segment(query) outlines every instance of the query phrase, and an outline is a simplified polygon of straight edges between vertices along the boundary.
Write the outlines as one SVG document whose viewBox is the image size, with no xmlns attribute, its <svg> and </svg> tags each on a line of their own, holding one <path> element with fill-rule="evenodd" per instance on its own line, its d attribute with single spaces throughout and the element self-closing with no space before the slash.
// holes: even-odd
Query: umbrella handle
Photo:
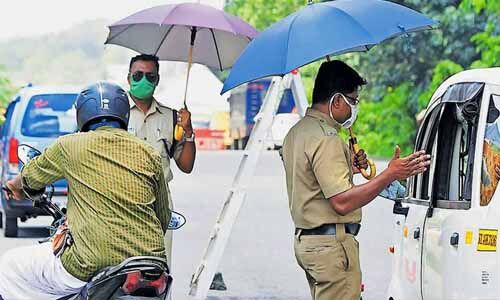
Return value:
<svg viewBox="0 0 500 300">
<path fill-rule="evenodd" d="M 176 124 L 174 131 L 174 139 L 177 141 L 181 141 L 184 134 L 184 130 L 181 126 L 177 125 Z"/>
<path fill-rule="evenodd" d="M 190 72 L 192 61 L 192 47 L 191 45 L 189 52 L 189 56 L 186 84 L 185 88 L 184 101 L 184 107 L 187 111 L 187 103 L 186 105 L 187 94 L 189 79 Z M 184 130 L 181 126 L 177 125 L 175 127 L 174 136 L 175 140 L 180 141 L 181 141 L 184 134 Z"/>
<path fill-rule="evenodd" d="M 376 168 L 375 164 L 373 160 L 369 159 L 368 162 L 370 173 L 365 169 L 363 169 L 359 168 L 360 171 L 362 175 L 365 179 L 369 180 L 373 179 L 376 175 Z M 356 155 L 360 150 L 357 140 L 356 136 L 353 133 L 352 128 L 349 128 L 350 140 L 349 140 L 353 150 Z"/>
</svg>

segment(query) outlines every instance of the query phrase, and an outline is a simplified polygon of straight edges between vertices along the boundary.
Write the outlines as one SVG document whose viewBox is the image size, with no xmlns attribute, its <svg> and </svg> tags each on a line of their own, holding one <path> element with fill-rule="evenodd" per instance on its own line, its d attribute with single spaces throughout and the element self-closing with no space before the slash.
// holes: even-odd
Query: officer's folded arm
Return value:
<svg viewBox="0 0 500 300">
<path fill-rule="evenodd" d="M 393 158 L 390 162 L 387 169 L 371 180 L 364 184 L 358 186 L 354 186 L 350 189 L 330 197 L 328 199 L 331 205 L 336 212 L 341 215 L 346 215 L 366 205 L 373 200 L 392 182 L 396 180 L 404 180 L 410 177 L 426 171 L 430 163 L 430 156 L 423 151 L 416 152 L 404 158 L 400 158 L 400 150 L 397 146 Z"/>
</svg>

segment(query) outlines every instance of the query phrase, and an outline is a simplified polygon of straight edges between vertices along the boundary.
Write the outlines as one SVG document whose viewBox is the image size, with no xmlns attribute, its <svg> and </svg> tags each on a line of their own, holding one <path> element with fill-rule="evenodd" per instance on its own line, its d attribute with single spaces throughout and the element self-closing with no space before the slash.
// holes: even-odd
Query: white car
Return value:
<svg viewBox="0 0 500 300">
<path fill-rule="evenodd" d="M 392 273 L 387 299 L 398 300 L 444 300 L 500 299 L 500 254 L 497 247 L 498 232 L 500 225 L 500 194 L 497 189 L 499 180 L 494 167 L 500 163 L 500 68 L 465 71 L 455 75 L 444 82 L 433 95 L 419 129 L 416 141 L 416 150 L 425 149 L 432 157 L 432 164 L 427 172 L 409 179 L 405 198 L 396 200 L 394 205 L 395 221 Z"/>
<path fill-rule="evenodd" d="M 20 144 L 27 144 L 42 151 L 51 144 L 60 136 L 73 133 L 77 130 L 76 113 L 74 103 L 80 91 L 79 87 L 49 86 L 35 86 L 29 85 L 20 90 L 13 98 L 5 111 L 5 120 L 0 131 L 0 180 L 2 184 L 15 177 L 20 171 L 22 166 L 17 155 L 17 149 Z M 9 201 L 3 192 L 0 196 L 0 228 L 4 227 L 4 236 L 9 237 L 18 237 L 18 220 L 24 223 L 27 219 L 41 215 L 46 215 L 46 212 L 34 207 L 32 201 L 28 200 L 20 201 Z M 61 207 L 66 207 L 68 186 L 67 180 L 60 180 L 54 183 L 54 196 L 52 200 Z"/>
</svg>

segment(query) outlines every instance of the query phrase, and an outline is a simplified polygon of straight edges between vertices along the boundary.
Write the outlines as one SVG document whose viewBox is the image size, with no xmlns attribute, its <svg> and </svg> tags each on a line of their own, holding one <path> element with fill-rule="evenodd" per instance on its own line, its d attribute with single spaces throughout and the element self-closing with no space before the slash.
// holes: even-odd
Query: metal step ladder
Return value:
<svg viewBox="0 0 500 300">
<path fill-rule="evenodd" d="M 202 259 L 191 280 L 189 294 L 194 299 L 206 299 L 213 279 L 218 267 L 227 244 L 234 224 L 246 197 L 248 185 L 249 185 L 257 167 L 260 156 L 264 148 L 264 142 L 270 133 L 274 118 L 276 114 L 284 92 L 289 87 L 293 94 L 299 114 L 304 117 L 308 104 L 301 78 L 299 73 L 295 71 L 283 77 L 276 77 L 272 80 L 259 112 L 255 118 L 255 124 L 244 152 L 228 196 L 223 205 L 209 239 L 208 245 L 205 251 Z"/>
</svg>

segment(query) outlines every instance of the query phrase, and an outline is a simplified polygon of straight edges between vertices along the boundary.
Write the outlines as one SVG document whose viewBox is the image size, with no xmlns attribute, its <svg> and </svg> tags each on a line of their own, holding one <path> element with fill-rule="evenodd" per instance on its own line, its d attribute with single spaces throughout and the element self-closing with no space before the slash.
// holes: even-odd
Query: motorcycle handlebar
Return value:
<svg viewBox="0 0 500 300">
<path fill-rule="evenodd" d="M 51 202 L 51 200 L 53 193 L 54 188 L 53 185 L 51 191 L 47 191 L 41 194 L 29 198 L 33 201 L 33 206 L 43 210 L 53 217 L 54 221 L 55 222 L 59 220 L 65 216 L 65 213 L 55 204 Z M 17 201 L 13 197 L 13 192 L 6 186 L 2 184 L 2 189 L 7 195 L 10 201 Z"/>
</svg>

